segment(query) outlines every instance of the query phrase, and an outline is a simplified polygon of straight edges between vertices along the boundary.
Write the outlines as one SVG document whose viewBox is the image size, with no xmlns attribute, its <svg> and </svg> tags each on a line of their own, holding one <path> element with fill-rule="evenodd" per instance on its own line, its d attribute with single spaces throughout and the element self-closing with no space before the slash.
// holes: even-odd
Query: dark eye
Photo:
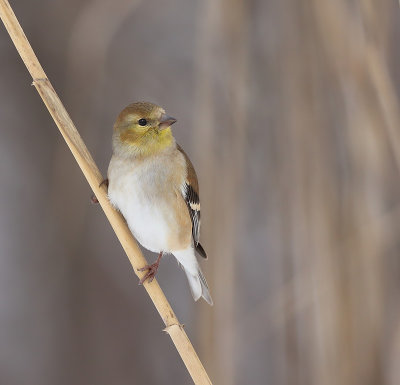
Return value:
<svg viewBox="0 0 400 385">
<path fill-rule="evenodd" d="M 138 122 L 140 126 L 144 126 L 147 125 L 147 120 L 143 118 L 140 118 Z"/>
</svg>

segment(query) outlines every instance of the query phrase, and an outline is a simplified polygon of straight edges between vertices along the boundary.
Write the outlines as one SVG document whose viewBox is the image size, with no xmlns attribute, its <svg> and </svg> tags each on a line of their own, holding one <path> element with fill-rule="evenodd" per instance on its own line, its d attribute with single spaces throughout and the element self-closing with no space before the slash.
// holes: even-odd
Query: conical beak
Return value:
<svg viewBox="0 0 400 385">
<path fill-rule="evenodd" d="M 176 119 L 172 117 L 167 115 L 164 112 L 161 117 L 159 126 L 159 130 L 161 130 L 165 129 L 169 127 L 177 121 Z"/>
</svg>

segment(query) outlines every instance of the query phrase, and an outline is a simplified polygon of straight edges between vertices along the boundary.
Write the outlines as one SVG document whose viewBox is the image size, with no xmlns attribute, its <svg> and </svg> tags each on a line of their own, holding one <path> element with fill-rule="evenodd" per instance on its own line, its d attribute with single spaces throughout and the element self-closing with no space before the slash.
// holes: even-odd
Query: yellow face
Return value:
<svg viewBox="0 0 400 385">
<path fill-rule="evenodd" d="M 121 144 L 128 146 L 134 151 L 142 155 L 150 155 L 158 152 L 172 144 L 173 140 L 172 133 L 170 127 L 177 120 L 166 115 L 164 109 L 154 104 L 145 102 L 139 102 L 130 105 L 123 110 L 118 117 L 114 127 L 115 133 Z"/>
</svg>

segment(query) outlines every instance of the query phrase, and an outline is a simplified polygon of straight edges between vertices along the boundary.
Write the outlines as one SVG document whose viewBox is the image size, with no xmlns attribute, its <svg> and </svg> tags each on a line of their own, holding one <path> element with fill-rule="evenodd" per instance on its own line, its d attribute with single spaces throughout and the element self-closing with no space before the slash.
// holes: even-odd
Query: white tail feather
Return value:
<svg viewBox="0 0 400 385">
<path fill-rule="evenodd" d="M 189 284 L 192 295 L 196 302 L 201 296 L 205 299 L 208 304 L 213 305 L 213 302 L 209 290 L 207 282 L 199 266 L 196 258 L 193 249 L 188 249 L 188 250 L 173 252 L 176 258 L 183 268 L 186 274 Z"/>
<path fill-rule="evenodd" d="M 199 270 L 197 275 L 193 275 L 184 269 L 187 277 L 192 295 L 195 301 L 197 301 L 201 296 L 205 299 L 208 304 L 213 305 L 213 301 L 209 292 L 209 289 L 206 281 L 205 278 L 200 269 Z"/>
</svg>

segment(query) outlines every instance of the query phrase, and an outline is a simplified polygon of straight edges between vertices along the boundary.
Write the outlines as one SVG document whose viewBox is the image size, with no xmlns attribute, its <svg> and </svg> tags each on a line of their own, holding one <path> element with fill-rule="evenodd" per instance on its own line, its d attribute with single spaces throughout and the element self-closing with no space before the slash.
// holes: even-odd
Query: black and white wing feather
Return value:
<svg viewBox="0 0 400 385">
<path fill-rule="evenodd" d="M 194 242 L 196 247 L 199 242 L 200 234 L 200 202 L 198 194 L 188 182 L 185 182 L 183 190 L 184 194 L 184 198 L 188 208 L 192 223 L 192 234 Z"/>
<path fill-rule="evenodd" d="M 203 248 L 199 242 L 200 234 L 200 207 L 199 190 L 197 177 L 193 166 L 190 160 L 180 146 L 178 144 L 177 148 L 183 155 L 186 161 L 187 169 L 187 176 L 185 181 L 182 187 L 182 195 L 185 201 L 188 208 L 192 224 L 192 235 L 194 243 L 196 250 L 203 258 L 207 258 L 206 253 Z"/>
</svg>

